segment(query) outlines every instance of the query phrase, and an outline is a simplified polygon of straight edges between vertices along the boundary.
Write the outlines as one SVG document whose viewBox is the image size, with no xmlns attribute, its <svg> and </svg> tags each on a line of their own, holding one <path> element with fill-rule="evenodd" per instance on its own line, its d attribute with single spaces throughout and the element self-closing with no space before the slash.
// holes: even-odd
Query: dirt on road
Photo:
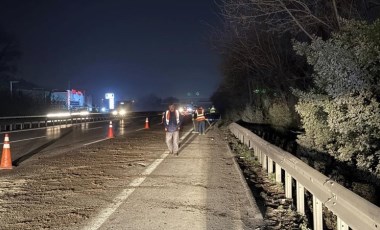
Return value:
<svg viewBox="0 0 380 230">
<path fill-rule="evenodd" d="M 142 130 L 77 149 L 63 154 L 43 155 L 37 155 L 11 170 L 0 170 L 0 229 L 79 229 L 83 223 L 100 209 L 110 203 L 119 191 L 127 185 L 152 162 L 160 156 L 166 149 L 162 127 L 158 127 L 154 129 Z"/>
</svg>

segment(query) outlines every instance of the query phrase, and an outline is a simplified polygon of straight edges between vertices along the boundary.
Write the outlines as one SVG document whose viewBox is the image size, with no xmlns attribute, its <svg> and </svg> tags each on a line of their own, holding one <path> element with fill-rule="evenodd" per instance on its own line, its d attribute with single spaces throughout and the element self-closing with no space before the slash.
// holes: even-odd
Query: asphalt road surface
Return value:
<svg viewBox="0 0 380 230">
<path fill-rule="evenodd" d="M 13 165 L 17 166 L 35 155 L 58 154 L 62 153 L 91 144 L 95 142 L 104 140 L 107 138 L 109 127 L 109 121 L 99 121 L 95 122 L 89 122 L 78 124 L 60 125 L 52 127 L 20 130 L 9 132 L 3 132 L 2 134 L 8 133 L 10 140 Z M 114 135 L 124 135 L 127 133 L 137 131 L 144 129 L 146 116 L 134 115 L 132 116 L 128 116 L 123 119 L 112 120 L 112 123 Z M 151 123 L 156 122 L 159 120 L 157 116 L 151 116 Z"/>
<path fill-rule="evenodd" d="M 108 123 L 97 123 L 80 125 L 73 127 L 61 127 L 61 130 L 37 130 L 11 133 L 11 150 L 19 154 L 26 150 L 41 149 L 37 153 L 10 170 L 0 170 L 0 229 L 14 230 L 19 229 L 128 229 L 260 229 L 262 217 L 241 175 L 233 156 L 229 151 L 225 138 L 218 129 L 212 129 L 204 137 L 191 132 L 191 122 L 184 126 L 180 134 L 182 138 L 187 137 L 182 141 L 179 156 L 169 155 L 164 141 L 165 133 L 159 116 L 151 120 L 151 129 L 144 129 L 145 118 L 126 119 L 123 123 L 115 125 L 115 138 L 106 140 Z M 41 146 L 45 145 L 51 140 L 57 140 L 42 150 Z M 32 140 L 22 140 L 30 138 L 29 132 L 35 133 Z"/>
</svg>

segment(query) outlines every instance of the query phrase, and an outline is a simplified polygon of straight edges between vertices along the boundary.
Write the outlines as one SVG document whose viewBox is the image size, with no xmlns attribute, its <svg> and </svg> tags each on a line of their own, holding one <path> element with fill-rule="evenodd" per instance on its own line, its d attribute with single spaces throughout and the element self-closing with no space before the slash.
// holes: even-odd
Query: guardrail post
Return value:
<svg viewBox="0 0 380 230">
<path fill-rule="evenodd" d="M 322 217 L 323 213 L 322 208 L 322 203 L 319 199 L 318 200 L 314 194 L 313 197 L 313 230 L 323 230 L 323 222 Z"/>
<path fill-rule="evenodd" d="M 292 178 L 290 174 L 286 171 L 285 172 L 285 194 L 286 198 L 292 198 Z"/>
<path fill-rule="evenodd" d="M 268 155 L 268 174 L 273 173 L 273 161 Z"/>
<path fill-rule="evenodd" d="M 267 170 L 267 158 L 266 154 L 265 154 L 261 152 L 262 160 L 262 168 L 265 170 Z"/>
<path fill-rule="evenodd" d="M 11 123 L 9 126 L 9 131 L 12 131 L 13 129 L 12 130 L 13 126 Z"/>
<path fill-rule="evenodd" d="M 297 185 L 297 210 L 300 214 L 305 215 L 304 198 L 305 197 L 304 194 L 304 186 L 297 181 L 296 183 Z"/>
<path fill-rule="evenodd" d="M 258 159 L 260 164 L 262 164 L 262 153 L 260 149 L 258 149 Z"/>
<path fill-rule="evenodd" d="M 337 230 L 349 230 L 348 225 L 342 220 L 338 217 L 337 218 Z"/>
<path fill-rule="evenodd" d="M 282 170 L 280 165 L 276 163 L 275 166 L 276 178 L 276 182 L 282 183 L 280 182 L 282 182 L 281 173 L 282 173 L 281 170 Z"/>
</svg>

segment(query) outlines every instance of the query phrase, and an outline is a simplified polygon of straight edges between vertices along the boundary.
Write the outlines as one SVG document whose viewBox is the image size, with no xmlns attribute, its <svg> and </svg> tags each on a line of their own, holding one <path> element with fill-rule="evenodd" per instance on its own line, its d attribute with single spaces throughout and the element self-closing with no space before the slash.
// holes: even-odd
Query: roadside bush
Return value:
<svg viewBox="0 0 380 230">
<path fill-rule="evenodd" d="M 258 106 L 252 105 L 246 105 L 246 106 L 243 112 L 242 113 L 242 120 L 245 122 L 252 123 L 256 123 L 261 124 L 265 123 L 264 115 L 262 109 L 261 110 Z"/>
<path fill-rule="evenodd" d="M 300 115 L 305 134 L 299 135 L 298 142 L 301 146 L 300 150 L 304 153 L 311 152 L 315 154 L 319 152 L 331 154 L 336 160 L 355 166 L 360 171 L 368 172 L 380 180 L 380 89 L 379 85 L 380 75 L 380 19 L 370 25 L 365 22 L 351 21 L 345 21 L 343 29 L 338 33 L 333 35 L 331 39 L 325 41 L 320 38 L 315 38 L 311 44 L 295 42 L 294 47 L 298 54 L 306 56 L 308 63 L 314 67 L 313 77 L 314 87 L 308 91 L 293 90 L 295 94 L 299 99 L 295 109 Z"/>
<path fill-rule="evenodd" d="M 291 111 L 290 109 L 286 103 L 276 102 L 275 102 L 269 107 L 268 112 L 269 116 L 268 114 L 270 124 L 277 126 L 286 127 L 291 127 L 294 122 L 294 117 L 293 119 Z"/>
</svg>

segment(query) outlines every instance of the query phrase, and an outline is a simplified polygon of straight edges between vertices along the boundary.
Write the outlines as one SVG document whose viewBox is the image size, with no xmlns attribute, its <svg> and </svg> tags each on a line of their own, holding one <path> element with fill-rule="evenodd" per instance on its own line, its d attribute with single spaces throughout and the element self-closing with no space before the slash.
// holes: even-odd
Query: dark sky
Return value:
<svg viewBox="0 0 380 230">
<path fill-rule="evenodd" d="M 152 93 L 162 97 L 173 96 L 186 97 L 187 92 L 193 93 L 199 90 L 201 97 L 210 97 L 220 81 L 219 59 L 215 51 L 212 51 L 209 39 L 211 27 L 207 24 L 215 26 L 218 22 L 214 0 L 145 0 L 137 1 L 121 0 L 0 0 L 0 26 L 16 39 L 23 55 L 19 62 L 17 77 L 53 89 L 67 89 L 69 80 L 71 88 L 85 90 L 96 99 L 108 91 L 115 92 L 117 99 L 132 99 Z"/>
</svg>

